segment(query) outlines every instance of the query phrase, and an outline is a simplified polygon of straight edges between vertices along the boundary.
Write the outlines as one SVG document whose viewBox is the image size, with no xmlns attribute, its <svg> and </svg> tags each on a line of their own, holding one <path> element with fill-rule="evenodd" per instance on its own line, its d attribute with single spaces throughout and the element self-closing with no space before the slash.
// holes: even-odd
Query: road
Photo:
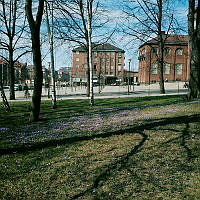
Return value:
<svg viewBox="0 0 200 200">
<path fill-rule="evenodd" d="M 154 83 L 156 84 L 146 85 L 142 84 L 138 86 L 135 85 L 133 91 L 133 86 L 130 87 L 129 94 L 128 93 L 128 86 L 106 86 L 102 89 L 100 93 L 99 92 L 99 87 L 94 87 L 94 98 L 112 98 L 133 97 L 154 96 L 159 96 L 164 94 L 160 94 L 159 87 L 159 83 Z M 72 87 L 64 87 L 62 88 L 57 88 L 56 92 L 58 101 L 59 100 L 64 99 L 89 99 L 86 95 L 86 88 L 84 87 L 76 87 L 70 88 Z M 166 94 L 163 95 L 187 94 L 188 90 L 187 88 L 183 88 L 184 82 L 175 82 L 171 83 L 165 83 Z M 16 91 L 16 100 L 29 100 L 32 98 L 31 97 L 27 99 L 25 98 L 24 97 L 24 91 Z M 48 90 L 44 88 L 43 87 L 42 96 L 42 100 L 52 99 L 48 97 Z M 9 92 L 10 91 L 6 90 L 5 93 L 9 101 Z M 30 91 L 30 95 L 32 95 L 32 91 Z M 0 101 L 2 101 L 1 97 Z"/>
</svg>

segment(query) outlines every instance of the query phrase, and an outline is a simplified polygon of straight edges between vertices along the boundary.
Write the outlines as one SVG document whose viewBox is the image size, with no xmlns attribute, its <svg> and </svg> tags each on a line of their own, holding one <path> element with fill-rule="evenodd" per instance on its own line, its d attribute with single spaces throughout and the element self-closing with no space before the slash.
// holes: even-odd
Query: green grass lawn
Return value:
<svg viewBox="0 0 200 200">
<path fill-rule="evenodd" d="M 164 96 L 162 97 L 127 98 L 95 100 L 96 106 L 89 108 L 87 100 L 73 100 L 59 101 L 57 110 L 51 110 L 51 101 L 43 101 L 41 107 L 41 121 L 32 124 L 28 122 L 30 102 L 17 102 L 11 104 L 12 113 L 6 113 L 1 107 L 0 118 L 0 199 L 59 199 L 118 200 L 122 199 L 135 200 L 200 200 L 200 100 L 189 102 L 185 101 L 183 96 Z"/>
</svg>

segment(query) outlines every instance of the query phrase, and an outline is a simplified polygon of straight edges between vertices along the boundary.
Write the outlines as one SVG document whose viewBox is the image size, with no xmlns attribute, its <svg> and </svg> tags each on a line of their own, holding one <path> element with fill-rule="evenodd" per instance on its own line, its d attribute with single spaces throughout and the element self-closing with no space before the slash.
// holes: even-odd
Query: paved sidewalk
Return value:
<svg viewBox="0 0 200 200">
<path fill-rule="evenodd" d="M 142 84 L 139 86 L 134 86 L 134 90 L 133 91 L 133 86 L 130 87 L 129 94 L 128 93 L 128 86 L 106 86 L 102 89 L 100 93 L 99 92 L 99 87 L 94 87 L 94 98 L 112 98 L 133 97 L 154 96 L 164 96 L 162 95 L 164 94 L 160 94 L 159 87 L 159 83 L 154 83 L 156 84 L 146 85 Z M 89 99 L 86 95 L 86 88 L 84 87 L 78 87 L 74 88 L 68 87 L 64 87 L 62 88 L 57 88 L 56 92 L 58 101 L 59 100 L 66 99 Z M 187 88 L 183 88 L 184 82 L 175 82 L 173 83 L 165 83 L 165 87 L 166 93 L 165 95 L 186 94 L 187 94 L 188 90 Z M 16 91 L 16 100 L 20 100 L 21 101 L 25 100 L 29 100 L 32 98 L 31 97 L 27 99 L 25 98 L 24 97 L 24 91 Z M 42 94 L 42 100 L 49 100 L 52 98 L 48 98 L 48 91 L 47 89 L 43 89 Z M 6 95 L 9 101 L 9 91 L 5 91 Z M 32 91 L 30 91 L 30 95 L 32 95 Z M 2 101 L 1 97 L 0 101 Z"/>
</svg>

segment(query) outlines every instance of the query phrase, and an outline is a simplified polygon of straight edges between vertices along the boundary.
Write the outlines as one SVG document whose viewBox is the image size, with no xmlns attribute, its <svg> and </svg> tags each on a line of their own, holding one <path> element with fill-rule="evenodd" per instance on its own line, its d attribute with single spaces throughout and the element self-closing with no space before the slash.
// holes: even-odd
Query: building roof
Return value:
<svg viewBox="0 0 200 200">
<path fill-rule="evenodd" d="M 125 51 L 115 46 L 108 43 L 100 44 L 93 43 L 92 46 L 92 51 L 96 51 L 100 52 L 103 51 L 116 52 L 120 52 L 124 53 Z M 86 50 L 84 46 L 79 46 L 81 47 L 78 47 L 72 50 L 74 52 L 78 51 L 82 52 L 86 52 Z"/>
<path fill-rule="evenodd" d="M 188 46 L 188 35 L 169 35 L 163 34 L 163 38 L 165 41 L 165 45 L 173 45 Z M 142 44 L 139 48 L 139 49 L 146 45 L 158 45 L 158 36 Z"/>
</svg>

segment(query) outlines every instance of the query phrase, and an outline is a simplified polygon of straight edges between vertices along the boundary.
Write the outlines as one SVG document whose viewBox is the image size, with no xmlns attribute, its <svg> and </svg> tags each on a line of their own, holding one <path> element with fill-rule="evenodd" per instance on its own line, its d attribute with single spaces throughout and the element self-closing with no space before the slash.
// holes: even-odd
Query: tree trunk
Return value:
<svg viewBox="0 0 200 200">
<path fill-rule="evenodd" d="M 158 61 L 159 65 L 159 71 L 160 83 L 159 81 L 160 88 L 160 92 L 161 94 L 165 94 L 164 81 L 163 70 L 164 72 L 163 68 L 164 70 L 164 57 L 163 53 L 164 47 L 164 43 L 162 37 L 162 33 L 161 35 L 159 45 L 159 49 L 160 53 L 159 56 L 159 63 Z"/>
<path fill-rule="evenodd" d="M 160 83 L 159 81 L 160 87 L 160 92 L 161 94 L 165 94 L 164 81 L 163 73 L 164 63 L 164 43 L 163 39 L 162 24 L 162 18 L 163 18 L 162 16 L 163 10 L 162 6 L 163 4 L 162 0 L 159 0 L 158 3 L 158 11 L 159 9 L 158 18 L 158 29 L 159 45 L 159 54 L 158 61 L 159 69 Z"/>
<path fill-rule="evenodd" d="M 47 26 L 49 42 L 50 46 L 51 62 L 51 66 L 52 82 L 53 86 L 52 93 L 52 107 L 53 109 L 57 108 L 56 99 L 56 93 L 55 76 L 55 68 L 54 55 L 54 51 L 53 34 L 53 4 L 52 7 L 52 30 L 51 30 L 49 21 L 48 12 L 48 6 L 46 2 L 46 16 Z"/>
<path fill-rule="evenodd" d="M 188 98 L 191 99 L 200 97 L 200 19 L 199 21 L 200 13 L 200 9 L 199 11 L 200 6 L 199 4 L 196 10 L 195 7 L 195 0 L 189 0 L 189 4 L 188 23 L 189 41 L 190 61 L 190 70 L 189 87 L 189 91 Z M 195 22 L 196 20 L 196 27 L 194 26 Z"/>
<path fill-rule="evenodd" d="M 36 21 L 35 22 L 33 17 L 32 10 L 32 0 L 26 0 L 26 6 L 25 4 L 26 13 L 29 24 L 29 25 L 31 32 L 32 48 L 33 56 L 33 60 L 34 68 L 33 66 L 34 74 L 34 89 L 32 99 L 31 113 L 30 117 L 30 121 L 38 121 L 39 119 L 40 108 L 41 98 L 42 89 L 43 75 L 41 58 L 40 41 L 40 29 L 42 18 L 44 7 L 44 0 L 40 0 L 39 2 L 38 9 L 36 17 Z"/>
<path fill-rule="evenodd" d="M 90 97 L 90 72 L 89 63 L 89 59 L 88 46 L 90 45 L 87 45 L 87 97 Z"/>
<path fill-rule="evenodd" d="M 10 88 L 10 100 L 15 100 L 15 93 L 14 89 L 15 79 L 15 71 L 14 67 L 13 54 L 12 46 L 11 44 L 11 49 L 9 49 L 9 66 L 8 64 L 9 70 L 9 74 L 10 74 L 9 78 Z"/>
<path fill-rule="evenodd" d="M 91 39 L 92 35 L 92 30 L 91 26 L 92 20 L 92 0 L 87 0 L 87 11 L 88 27 L 88 52 L 89 68 L 90 82 L 89 80 L 90 86 L 89 85 L 90 91 L 90 105 L 93 106 L 94 104 L 94 100 L 93 83 L 93 73 L 92 56 L 92 43 Z"/>
<path fill-rule="evenodd" d="M 197 98 L 200 97 L 200 47 L 199 49 L 200 44 L 199 40 L 198 40 L 195 38 L 193 38 L 192 42 L 190 42 L 191 49 L 190 54 L 190 71 L 189 88 L 189 93 L 188 95 L 189 99 Z"/>
<path fill-rule="evenodd" d="M 43 75 L 41 60 L 40 42 L 40 40 L 38 34 L 34 34 L 33 36 L 32 34 L 32 46 L 33 56 L 33 60 L 34 68 L 33 66 L 34 74 L 34 87 L 32 99 L 32 105 L 31 110 L 30 121 L 38 121 L 39 119 L 40 108 L 41 98 L 42 89 Z"/>
</svg>

